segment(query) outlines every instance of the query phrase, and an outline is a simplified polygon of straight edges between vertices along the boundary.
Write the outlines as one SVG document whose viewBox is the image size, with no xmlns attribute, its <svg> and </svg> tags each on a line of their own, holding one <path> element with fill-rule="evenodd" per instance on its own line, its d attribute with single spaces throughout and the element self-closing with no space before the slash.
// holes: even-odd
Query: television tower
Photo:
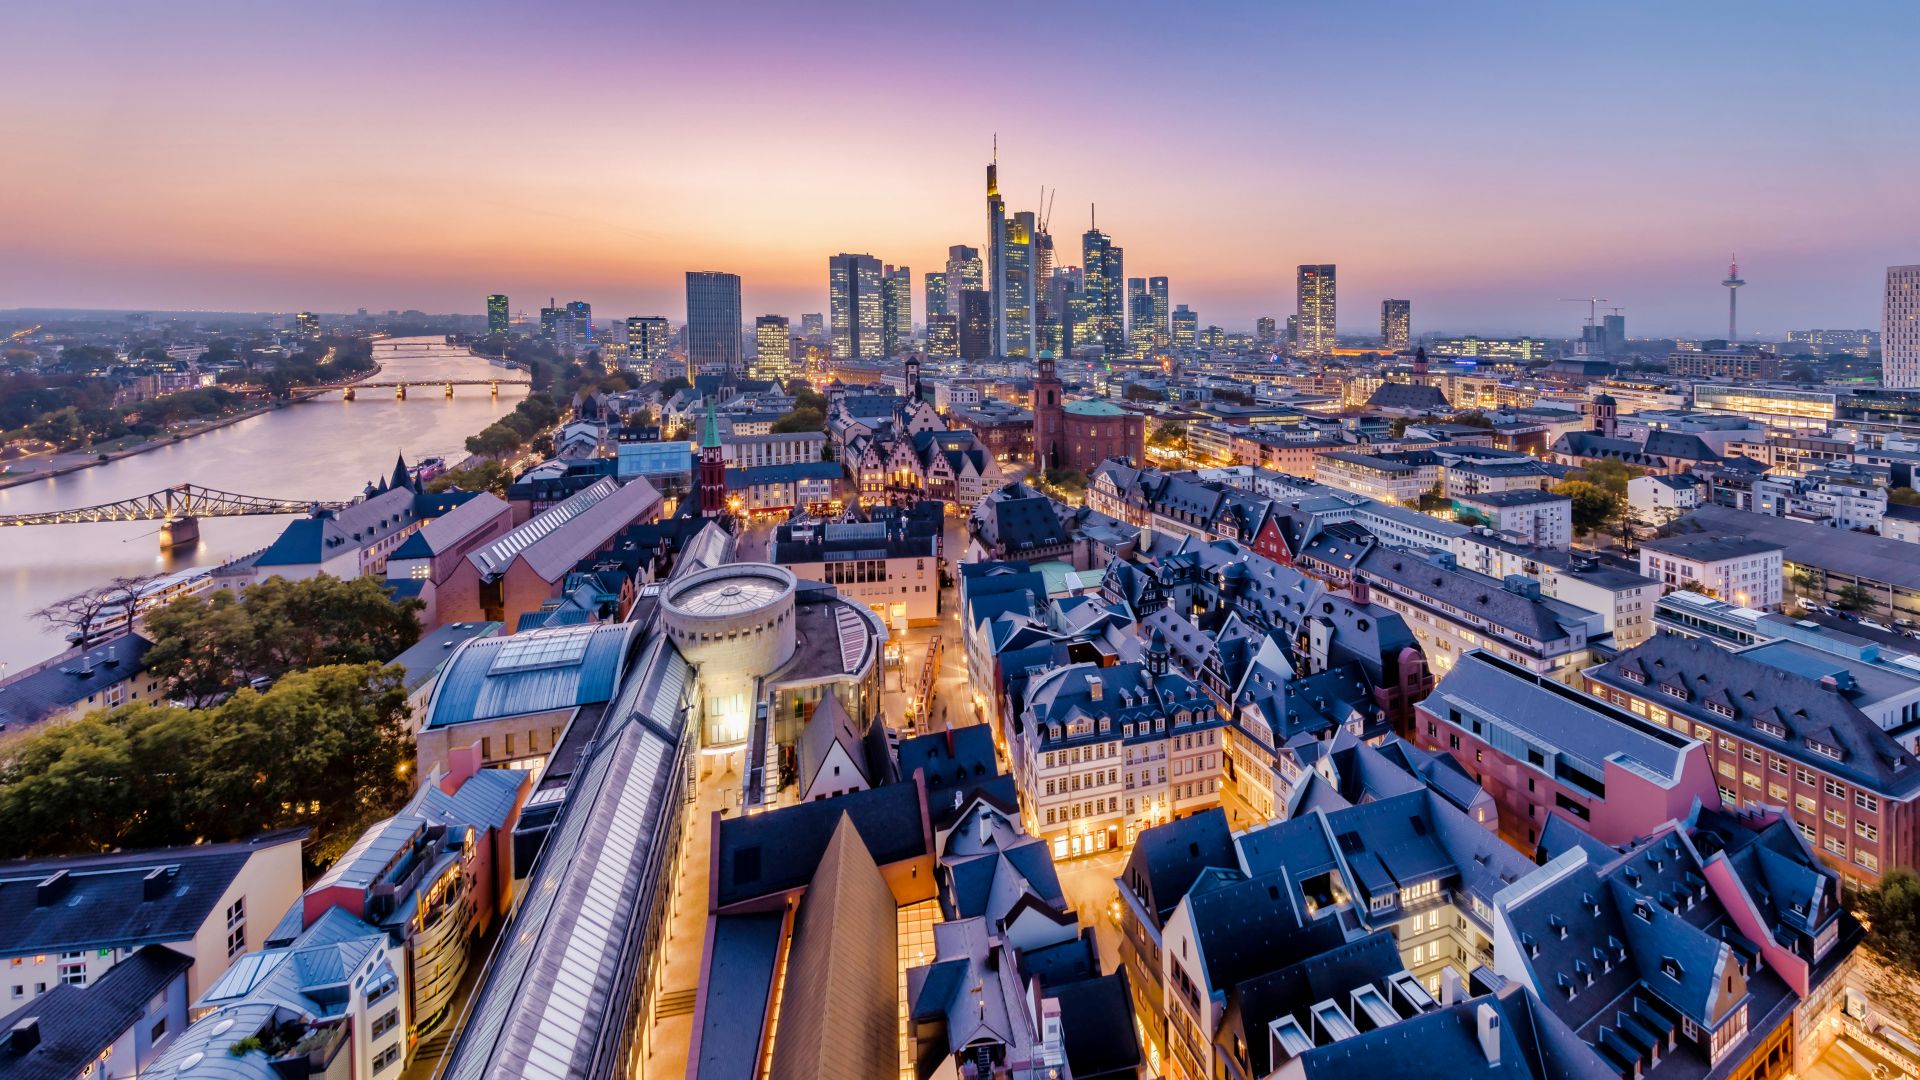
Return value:
<svg viewBox="0 0 1920 1080">
<path fill-rule="evenodd" d="M 1737 344 L 1737 289 L 1747 283 L 1739 275 L 1737 263 L 1737 255 L 1730 256 L 1729 276 L 1721 284 L 1729 290 L 1729 346 Z"/>
</svg>

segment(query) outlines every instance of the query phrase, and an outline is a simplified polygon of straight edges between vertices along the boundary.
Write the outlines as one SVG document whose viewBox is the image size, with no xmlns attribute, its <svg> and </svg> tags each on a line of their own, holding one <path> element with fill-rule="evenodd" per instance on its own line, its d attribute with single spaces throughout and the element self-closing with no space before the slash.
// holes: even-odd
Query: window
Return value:
<svg viewBox="0 0 1920 1080">
<path fill-rule="evenodd" d="M 376 1074 L 382 1072 L 396 1064 L 400 1060 L 403 1046 L 399 1043 L 395 1043 L 376 1055 L 373 1062 L 373 1069 Z"/>
<path fill-rule="evenodd" d="M 246 949 L 245 927 L 242 925 L 229 931 L 227 938 L 227 956 L 231 959 Z"/>
<path fill-rule="evenodd" d="M 377 1039 L 393 1029 L 398 1023 L 399 1012 L 397 1008 L 390 1010 L 374 1021 L 371 1027 L 371 1037 Z"/>
<path fill-rule="evenodd" d="M 1874 854 L 1864 850 L 1856 850 L 1855 861 L 1864 868 L 1870 871 L 1877 872 L 1879 868 L 1878 857 Z"/>
<path fill-rule="evenodd" d="M 231 928 L 245 919 L 245 896 L 240 896 L 226 909 L 226 925 Z"/>
<path fill-rule="evenodd" d="M 1863 819 L 1855 820 L 1855 832 L 1861 837 L 1870 841 L 1877 841 L 1878 832 L 1877 825 Z"/>
<path fill-rule="evenodd" d="M 1855 796 L 1856 807 L 1869 812 L 1878 812 L 1878 797 L 1863 791 L 1856 791 Z"/>
<path fill-rule="evenodd" d="M 1845 784 L 1829 777 L 1824 783 L 1824 789 L 1827 795 L 1843 800 L 1848 797 L 1848 790 Z"/>
<path fill-rule="evenodd" d="M 1841 836 L 1829 835 L 1824 839 L 1824 846 L 1830 852 L 1841 857 L 1845 857 L 1847 853 L 1847 844 Z"/>
</svg>

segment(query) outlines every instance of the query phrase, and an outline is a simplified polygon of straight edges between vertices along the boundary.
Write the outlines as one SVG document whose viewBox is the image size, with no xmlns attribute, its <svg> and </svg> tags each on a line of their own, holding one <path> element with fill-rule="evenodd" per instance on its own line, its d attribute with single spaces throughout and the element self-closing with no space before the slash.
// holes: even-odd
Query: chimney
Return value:
<svg viewBox="0 0 1920 1080">
<path fill-rule="evenodd" d="M 39 1020 L 37 1016 L 31 1016 L 23 1019 L 15 1024 L 9 1032 L 8 1050 L 16 1055 L 25 1055 L 40 1044 Z"/>
<path fill-rule="evenodd" d="M 466 781 L 478 772 L 482 762 L 479 744 L 475 743 L 466 746 L 451 748 L 447 755 L 444 775 L 439 778 L 439 788 L 447 795 L 456 794 Z"/>
<path fill-rule="evenodd" d="M 1501 1060 L 1500 1014 L 1490 1003 L 1483 1001 L 1476 1007 L 1476 1018 L 1479 1043 L 1484 1056 L 1489 1066 L 1498 1067 Z"/>
<path fill-rule="evenodd" d="M 1349 586 L 1349 592 L 1352 602 L 1356 605 L 1365 606 L 1370 604 L 1370 587 L 1366 579 L 1359 574 L 1355 574 Z"/>
<path fill-rule="evenodd" d="M 1103 690 L 1103 681 L 1099 675 L 1089 675 L 1086 679 L 1090 701 L 1098 702 L 1102 700 Z"/>
<path fill-rule="evenodd" d="M 156 867 L 143 876 L 143 901 L 152 901 L 165 895 L 172 886 L 174 867 Z"/>
<path fill-rule="evenodd" d="M 36 907 L 50 906 L 66 896 L 70 892 L 73 882 L 72 876 L 68 871 L 60 870 L 40 881 L 36 887 Z"/>
</svg>

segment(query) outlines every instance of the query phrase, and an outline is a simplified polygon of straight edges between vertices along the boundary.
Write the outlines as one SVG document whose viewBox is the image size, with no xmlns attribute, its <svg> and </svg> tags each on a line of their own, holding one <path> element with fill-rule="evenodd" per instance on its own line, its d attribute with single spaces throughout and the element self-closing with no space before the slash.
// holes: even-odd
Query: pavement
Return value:
<svg viewBox="0 0 1920 1080">
<path fill-rule="evenodd" d="M 1094 928 L 1104 971 L 1117 971 L 1121 963 L 1121 932 L 1115 920 L 1112 907 L 1117 895 L 1114 880 L 1123 870 L 1128 850 L 1117 850 L 1069 860 L 1056 860 L 1055 867 L 1064 895 L 1083 925 Z"/>
<path fill-rule="evenodd" d="M 1884 1062 L 1876 1055 L 1843 1036 L 1837 1040 L 1801 1074 L 1803 1080 L 1877 1080 L 1881 1078 L 1905 1075 Z"/>
</svg>

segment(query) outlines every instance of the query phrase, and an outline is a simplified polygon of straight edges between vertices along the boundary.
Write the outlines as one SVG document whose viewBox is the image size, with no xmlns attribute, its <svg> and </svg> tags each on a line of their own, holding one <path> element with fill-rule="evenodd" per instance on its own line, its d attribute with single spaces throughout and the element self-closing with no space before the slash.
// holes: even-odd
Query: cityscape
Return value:
<svg viewBox="0 0 1920 1080">
<path fill-rule="evenodd" d="M 0 18 L 29 49 L 0 72 L 34 163 L 0 181 L 0 1077 L 349 1080 L 881 1078 L 892 1080 L 1847 1080 L 1920 1076 L 1920 258 L 1909 63 L 1920 13 L 1730 8 L 1619 11 L 1048 8 L 987 32 L 933 11 L 454 6 L 431 2 L 362 21 L 315 9 L 17 10 Z M 1012 62 L 1019 36 L 1070 43 L 1052 69 Z"/>
</svg>

